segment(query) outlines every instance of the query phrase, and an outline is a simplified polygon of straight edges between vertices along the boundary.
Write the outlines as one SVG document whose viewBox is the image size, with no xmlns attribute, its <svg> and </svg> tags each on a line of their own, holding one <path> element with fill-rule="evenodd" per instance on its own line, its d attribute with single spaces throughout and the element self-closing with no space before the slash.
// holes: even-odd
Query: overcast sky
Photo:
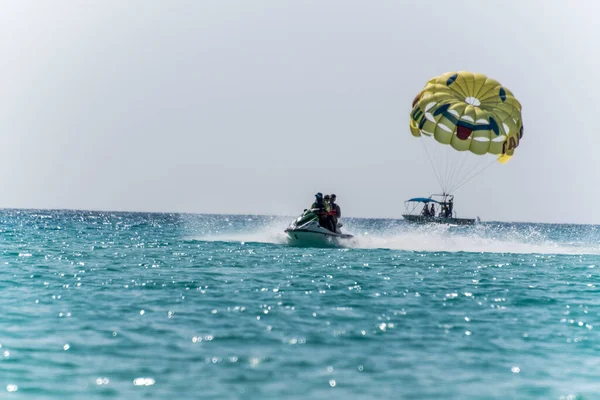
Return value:
<svg viewBox="0 0 600 400">
<path fill-rule="evenodd" d="M 132 1 L 1 1 L 0 21 L 0 168 L 0 207 L 13 208 L 61 208 L 216 213 L 296 214 L 312 202 L 315 191 L 336 192 L 345 215 L 364 217 L 401 217 L 406 199 L 440 191 L 422 147 L 407 129 L 413 97 L 431 77 L 450 71 L 465 70 L 484 73 L 508 87 L 522 103 L 526 134 L 510 163 L 494 166 L 456 192 L 456 208 L 463 216 L 479 216 L 484 220 L 600 223 L 599 127 L 595 122 L 600 111 L 600 60 L 598 54 L 600 2 L 555 0 L 439 1 Z"/>
</svg>

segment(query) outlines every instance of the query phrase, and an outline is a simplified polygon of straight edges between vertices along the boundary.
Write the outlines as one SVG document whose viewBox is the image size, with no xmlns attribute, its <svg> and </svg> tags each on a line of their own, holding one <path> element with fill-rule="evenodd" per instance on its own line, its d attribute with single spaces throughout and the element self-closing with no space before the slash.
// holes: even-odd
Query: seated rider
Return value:
<svg viewBox="0 0 600 400">
<path fill-rule="evenodd" d="M 328 202 L 324 200 L 322 193 L 318 192 L 315 196 L 315 202 L 312 204 L 311 209 L 315 209 L 315 213 L 319 218 L 319 225 L 333 232 L 331 221 L 328 217 L 328 213 L 330 212 L 330 206 Z"/>
<path fill-rule="evenodd" d="M 429 207 L 426 203 L 422 211 L 421 216 L 425 217 L 429 217 L 430 215 Z"/>
<path fill-rule="evenodd" d="M 335 212 L 332 206 L 331 205 L 331 197 L 328 193 L 324 197 L 324 199 L 325 203 L 329 206 L 329 210 L 327 213 L 327 221 L 328 219 L 327 225 L 327 229 L 332 230 L 330 231 L 335 232 L 334 214 Z"/>
<path fill-rule="evenodd" d="M 337 196 L 335 194 L 331 194 L 331 199 L 330 203 L 332 215 L 332 219 L 333 225 L 335 232 L 338 232 L 338 219 L 341 218 L 341 210 L 340 206 L 336 203 Z"/>
<path fill-rule="evenodd" d="M 440 214 L 439 216 L 443 218 L 447 218 L 447 207 L 446 203 L 443 203 Z"/>
</svg>

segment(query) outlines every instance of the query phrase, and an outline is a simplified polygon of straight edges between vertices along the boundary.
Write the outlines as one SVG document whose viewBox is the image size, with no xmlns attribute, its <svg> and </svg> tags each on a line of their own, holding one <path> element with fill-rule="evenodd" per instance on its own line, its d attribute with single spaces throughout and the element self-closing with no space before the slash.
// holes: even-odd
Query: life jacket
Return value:
<svg viewBox="0 0 600 400">
<path fill-rule="evenodd" d="M 320 201 L 322 202 L 314 202 L 311 207 L 311 208 L 315 208 L 327 212 L 331 211 L 328 203 L 324 201 Z"/>
</svg>

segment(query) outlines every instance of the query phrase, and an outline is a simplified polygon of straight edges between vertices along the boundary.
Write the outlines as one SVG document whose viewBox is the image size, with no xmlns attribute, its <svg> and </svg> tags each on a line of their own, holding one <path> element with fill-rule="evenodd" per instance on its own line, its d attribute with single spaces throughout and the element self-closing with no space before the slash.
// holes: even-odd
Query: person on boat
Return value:
<svg viewBox="0 0 600 400">
<path fill-rule="evenodd" d="M 431 215 L 429 210 L 429 206 L 426 204 L 425 204 L 422 211 L 421 216 L 426 217 L 430 217 Z"/>
<path fill-rule="evenodd" d="M 436 213 L 435 212 L 434 204 L 432 202 L 429 214 L 430 217 L 435 217 Z"/>
<path fill-rule="evenodd" d="M 329 210 L 327 213 L 326 217 L 328 221 L 326 227 L 333 232 L 335 232 L 335 223 L 333 217 L 333 212 L 334 214 L 333 208 L 331 205 L 331 197 L 328 193 L 324 197 L 324 199 L 325 203 L 329 206 Z"/>
<path fill-rule="evenodd" d="M 329 204 L 330 203 L 326 202 L 321 192 L 318 192 L 315 196 L 315 202 L 311 205 L 311 209 L 317 209 L 317 213 L 326 213 L 330 211 Z"/>
<path fill-rule="evenodd" d="M 448 205 L 448 218 L 452 218 L 453 214 L 453 199 L 450 199 Z"/>
<path fill-rule="evenodd" d="M 447 218 L 447 207 L 446 203 L 443 203 L 442 206 L 439 217 Z"/>
<path fill-rule="evenodd" d="M 311 209 L 316 209 L 315 213 L 319 218 L 319 225 L 333 232 L 331 221 L 328 214 L 331 210 L 328 200 L 326 201 L 323 197 L 322 193 L 318 192 L 315 196 L 315 202 L 312 204 Z"/>
<path fill-rule="evenodd" d="M 337 203 L 336 202 L 337 198 L 335 194 L 331 194 L 330 199 L 330 203 L 332 222 L 334 228 L 334 232 L 337 232 L 338 223 L 338 219 L 341 218 L 341 209 Z"/>
</svg>

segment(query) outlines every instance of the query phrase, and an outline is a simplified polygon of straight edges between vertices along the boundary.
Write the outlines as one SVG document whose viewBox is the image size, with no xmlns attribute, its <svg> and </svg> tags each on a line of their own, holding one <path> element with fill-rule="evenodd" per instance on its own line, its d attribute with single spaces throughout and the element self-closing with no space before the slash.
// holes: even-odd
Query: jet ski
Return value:
<svg viewBox="0 0 600 400">
<path fill-rule="evenodd" d="M 338 222 L 337 232 L 333 232 L 319 225 L 319 218 L 317 214 L 318 209 L 307 209 L 295 220 L 284 231 L 287 235 L 289 244 L 300 246 L 334 246 L 342 244 L 346 240 L 353 238 L 353 235 L 341 233 L 340 229 L 343 225 Z"/>
</svg>

